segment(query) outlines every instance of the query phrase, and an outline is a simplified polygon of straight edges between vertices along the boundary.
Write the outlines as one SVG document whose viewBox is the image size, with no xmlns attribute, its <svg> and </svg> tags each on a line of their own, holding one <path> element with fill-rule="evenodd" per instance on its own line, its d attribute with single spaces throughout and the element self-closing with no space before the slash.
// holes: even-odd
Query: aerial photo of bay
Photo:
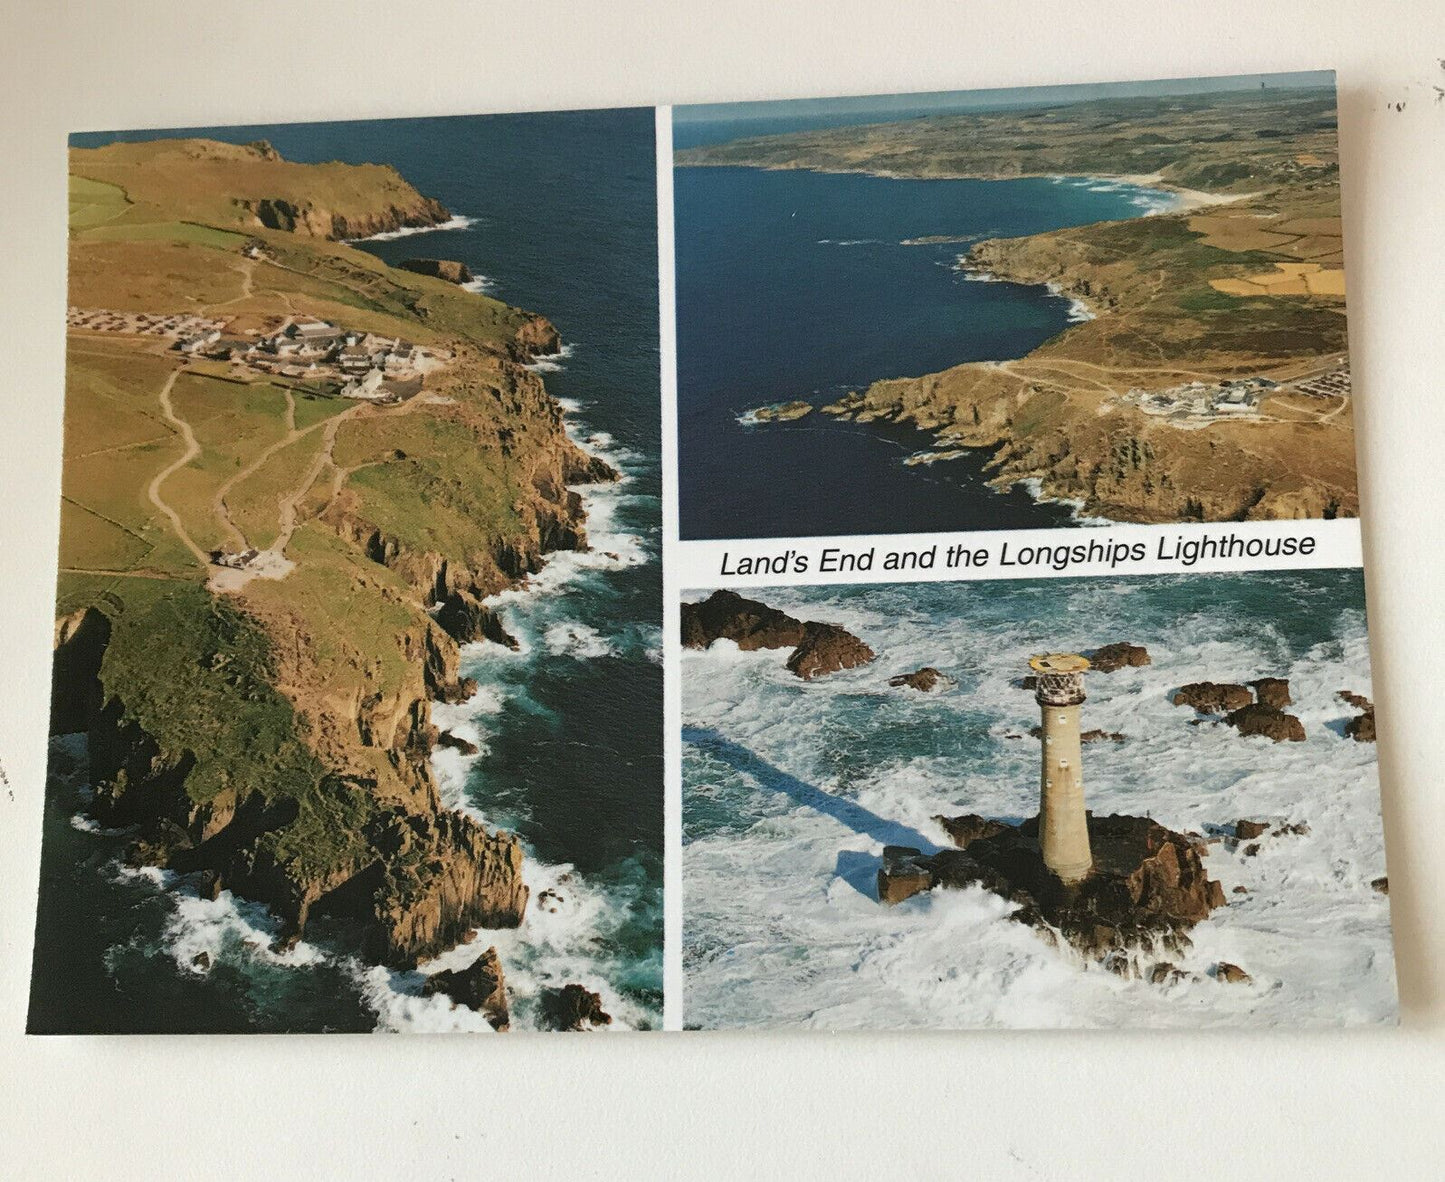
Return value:
<svg viewBox="0 0 1445 1182">
<path fill-rule="evenodd" d="M 681 537 L 718 539 L 1155 522 L 1337 517 L 1357 515 L 1333 76 L 1326 73 L 674 108 Z"/>
<path fill-rule="evenodd" d="M 71 143 L 69 348 L 50 772 L 29 1026 L 35 1033 L 170 1032 L 624 1030 L 662 1025 L 662 798 L 659 396 L 654 112 L 621 111 L 76 134 Z"/>
</svg>

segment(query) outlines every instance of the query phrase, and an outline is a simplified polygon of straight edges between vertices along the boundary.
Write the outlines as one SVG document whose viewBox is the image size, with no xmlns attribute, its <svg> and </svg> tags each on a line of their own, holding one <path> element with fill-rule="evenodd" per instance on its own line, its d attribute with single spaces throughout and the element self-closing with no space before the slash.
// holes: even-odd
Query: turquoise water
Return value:
<svg viewBox="0 0 1445 1182">
<path fill-rule="evenodd" d="M 518 832 L 527 848 L 534 903 L 520 933 L 495 933 L 513 994 L 515 1027 L 530 1025 L 538 989 L 575 980 L 599 991 L 620 1025 L 659 1025 L 661 1016 L 662 864 L 660 454 L 654 120 L 651 109 L 490 117 L 189 129 L 76 136 L 75 145 L 196 134 L 238 143 L 266 138 L 289 160 L 387 163 L 462 219 L 457 228 L 360 243 L 389 262 L 417 256 L 463 260 L 495 297 L 548 315 L 564 337 L 564 355 L 538 362 L 547 388 L 570 408 L 573 434 L 624 472 L 623 484 L 588 493 L 592 555 L 557 554 L 530 593 L 504 596 L 499 608 L 524 651 L 503 656 L 482 646 L 464 654 L 464 670 L 483 684 L 476 702 L 444 710 L 447 723 L 485 745 L 481 758 L 468 762 L 440 752 L 437 768 L 448 802 Z M 422 977 L 369 968 L 320 946 L 280 959 L 265 951 L 272 925 L 265 912 L 230 899 L 201 901 L 185 880 L 122 873 L 115 864 L 128 839 L 76 828 L 85 789 L 75 778 L 57 777 L 49 803 L 31 1024 L 43 1029 L 190 1030 L 450 1029 L 468 1021 L 418 997 Z M 563 898 L 555 911 L 534 904 L 549 885 Z M 191 957 L 204 949 L 215 965 L 206 975 L 192 969 Z M 461 955 L 467 960 L 494 939 L 488 932 Z"/>
</svg>

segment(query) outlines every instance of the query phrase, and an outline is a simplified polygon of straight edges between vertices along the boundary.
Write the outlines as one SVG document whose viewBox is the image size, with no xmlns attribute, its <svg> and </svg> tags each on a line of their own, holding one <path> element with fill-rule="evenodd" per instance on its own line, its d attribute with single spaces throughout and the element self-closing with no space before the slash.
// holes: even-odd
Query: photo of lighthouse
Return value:
<svg viewBox="0 0 1445 1182">
<path fill-rule="evenodd" d="M 793 1026 L 825 1029 L 1377 1024 L 1394 1022 L 1397 1007 L 1361 573 L 1356 569 L 684 591 L 682 610 L 684 1024 L 690 1028 Z"/>
</svg>

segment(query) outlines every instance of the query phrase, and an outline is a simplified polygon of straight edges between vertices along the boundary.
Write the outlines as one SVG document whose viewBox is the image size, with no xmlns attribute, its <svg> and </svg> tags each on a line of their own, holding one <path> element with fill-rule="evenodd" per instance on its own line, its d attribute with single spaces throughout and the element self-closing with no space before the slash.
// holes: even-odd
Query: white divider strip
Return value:
<svg viewBox="0 0 1445 1182">
<path fill-rule="evenodd" d="M 678 542 L 670 556 L 673 586 L 702 589 L 755 586 L 1203 573 L 1260 570 L 1356 567 L 1363 563 L 1358 519 L 1147 525 L 832 537 Z"/>
</svg>

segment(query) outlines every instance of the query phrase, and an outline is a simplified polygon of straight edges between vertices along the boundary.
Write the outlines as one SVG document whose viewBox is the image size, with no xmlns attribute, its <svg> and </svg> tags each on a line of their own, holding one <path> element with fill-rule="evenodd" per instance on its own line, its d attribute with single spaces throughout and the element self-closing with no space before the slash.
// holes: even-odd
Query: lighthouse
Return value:
<svg viewBox="0 0 1445 1182">
<path fill-rule="evenodd" d="M 1042 757 L 1039 826 L 1039 840 L 1044 864 L 1066 885 L 1077 884 L 1087 876 L 1093 866 L 1084 800 L 1079 708 L 1085 699 L 1083 675 L 1091 665 L 1081 654 L 1053 653 L 1030 657 L 1029 665 L 1035 676 L 1035 696 L 1042 713 L 1041 741 Z"/>
</svg>

